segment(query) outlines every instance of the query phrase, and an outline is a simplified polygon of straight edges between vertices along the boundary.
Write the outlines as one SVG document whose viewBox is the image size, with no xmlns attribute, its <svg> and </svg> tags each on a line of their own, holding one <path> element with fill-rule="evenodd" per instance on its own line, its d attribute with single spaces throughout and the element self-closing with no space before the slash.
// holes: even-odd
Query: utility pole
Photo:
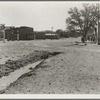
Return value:
<svg viewBox="0 0 100 100">
<path fill-rule="evenodd" d="M 53 32 L 53 28 L 55 27 L 51 27 L 51 31 Z"/>
<path fill-rule="evenodd" d="M 100 21 L 99 23 L 100 19 L 99 17 L 100 17 L 99 13 L 100 15 L 100 10 L 99 12 L 100 8 L 100 4 L 97 4 L 98 10 L 97 14 L 98 12 L 98 17 L 97 26 L 97 44 L 100 45 L 100 28 L 99 30 L 100 26 Z"/>
<path fill-rule="evenodd" d="M 54 27 L 51 27 L 51 39 L 52 41 L 53 29 Z"/>
</svg>

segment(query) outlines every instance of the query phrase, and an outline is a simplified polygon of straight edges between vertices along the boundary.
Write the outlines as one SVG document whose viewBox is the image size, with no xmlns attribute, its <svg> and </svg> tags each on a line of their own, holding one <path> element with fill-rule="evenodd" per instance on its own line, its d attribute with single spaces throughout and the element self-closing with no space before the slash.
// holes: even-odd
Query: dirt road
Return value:
<svg viewBox="0 0 100 100">
<path fill-rule="evenodd" d="M 80 93 L 84 94 L 88 94 L 93 93 L 93 94 L 98 93 L 100 93 L 100 46 L 92 44 L 89 44 L 85 46 L 78 44 L 80 45 L 74 45 L 74 41 L 78 40 L 76 39 L 67 39 L 63 40 L 56 40 L 52 41 L 48 40 L 44 42 L 45 41 L 34 41 L 39 45 L 35 45 L 33 49 L 32 45 L 35 43 L 32 42 L 30 42 L 30 51 L 34 50 L 38 49 L 41 50 L 60 51 L 64 52 L 60 54 L 50 58 L 46 60 L 41 64 L 39 65 L 34 69 L 30 72 L 20 77 L 17 81 L 13 83 L 8 87 L 7 88 L 4 93 L 7 94 L 80 94 Z M 28 43 L 27 45 L 29 48 L 29 42 L 23 42 L 25 43 L 23 44 Z M 28 51 L 27 49 L 26 52 Z M 40 42 L 40 46 L 39 44 Z"/>
</svg>

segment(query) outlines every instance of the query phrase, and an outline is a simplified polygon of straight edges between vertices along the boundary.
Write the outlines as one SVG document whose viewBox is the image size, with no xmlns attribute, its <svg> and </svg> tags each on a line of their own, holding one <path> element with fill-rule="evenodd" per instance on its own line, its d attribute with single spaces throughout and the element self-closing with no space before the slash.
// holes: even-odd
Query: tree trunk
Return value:
<svg viewBox="0 0 100 100">
<path fill-rule="evenodd" d="M 82 38 L 81 39 L 81 40 L 84 44 L 86 40 L 87 31 L 86 30 L 83 34 Z"/>
</svg>

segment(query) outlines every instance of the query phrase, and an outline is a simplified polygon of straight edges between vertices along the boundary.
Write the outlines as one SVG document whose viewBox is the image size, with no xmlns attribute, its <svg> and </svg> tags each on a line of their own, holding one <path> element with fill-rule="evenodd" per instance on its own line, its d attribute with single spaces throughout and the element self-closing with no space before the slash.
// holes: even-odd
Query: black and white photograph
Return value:
<svg viewBox="0 0 100 100">
<path fill-rule="evenodd" d="M 0 1 L 0 94 L 35 94 L 59 94 L 59 95 L 63 94 L 67 95 L 74 94 L 81 94 L 79 95 L 86 94 L 100 94 L 100 1 L 87 1 L 89 2 L 83 1 Z"/>
</svg>

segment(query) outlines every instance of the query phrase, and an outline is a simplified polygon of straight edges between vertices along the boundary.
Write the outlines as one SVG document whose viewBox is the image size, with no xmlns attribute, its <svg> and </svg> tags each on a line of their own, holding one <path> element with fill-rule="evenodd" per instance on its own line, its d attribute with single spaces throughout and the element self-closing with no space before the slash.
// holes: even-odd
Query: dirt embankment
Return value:
<svg viewBox="0 0 100 100">
<path fill-rule="evenodd" d="M 0 67 L 0 78 L 4 76 L 8 76 L 9 74 L 9 73 L 13 72 L 13 71 L 25 66 L 31 63 L 33 63 L 40 60 L 48 58 L 60 53 L 61 52 L 56 52 L 42 51 L 36 51 L 38 50 L 34 51 L 35 52 L 28 54 L 30 55 L 23 56 L 23 57 L 19 59 L 14 61 L 9 59 L 9 60 L 6 61 L 5 64 L 1 64 Z"/>
<path fill-rule="evenodd" d="M 15 82 L 13 83 L 8 87 L 6 89 L 4 92 L 6 94 L 95 94 L 93 93 L 97 94 L 100 93 L 100 51 L 100 47 L 92 45 L 83 46 L 77 45 L 73 46 L 75 47 L 70 47 L 66 49 L 66 51 L 62 54 L 56 56 L 46 60 L 41 64 L 39 65 L 34 69 L 30 72 L 26 74 L 21 77 Z M 92 52 L 91 50 L 92 48 Z"/>
</svg>

